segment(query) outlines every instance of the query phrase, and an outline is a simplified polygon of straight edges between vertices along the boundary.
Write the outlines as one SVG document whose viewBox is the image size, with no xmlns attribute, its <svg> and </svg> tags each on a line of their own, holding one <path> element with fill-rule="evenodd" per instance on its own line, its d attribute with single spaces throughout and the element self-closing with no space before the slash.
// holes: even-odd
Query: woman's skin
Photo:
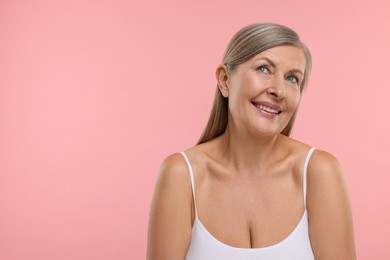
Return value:
<svg viewBox="0 0 390 260">
<path fill-rule="evenodd" d="M 300 48 L 292 46 L 278 46 L 262 52 L 248 61 L 237 66 L 230 72 L 224 64 L 217 68 L 216 75 L 221 93 L 229 99 L 228 125 L 224 134 L 210 141 L 191 148 L 186 151 L 195 173 L 195 187 L 198 218 L 210 233 L 221 242 L 234 247 L 245 248 L 258 248 L 270 246 L 280 242 L 292 232 L 300 221 L 305 210 L 302 189 L 302 175 L 304 161 L 310 148 L 309 146 L 280 134 L 298 107 L 301 98 L 300 87 L 306 63 L 304 54 Z M 351 210 L 341 167 L 335 158 L 325 151 L 315 150 L 308 166 L 307 199 L 310 239 L 316 259 L 356 259 L 354 244 Z M 161 166 L 152 203 L 149 227 L 147 259 L 157 260 L 162 259 L 185 259 L 191 236 L 191 231 L 195 216 L 194 204 L 188 168 L 181 154 L 173 154 L 166 159 Z"/>
</svg>

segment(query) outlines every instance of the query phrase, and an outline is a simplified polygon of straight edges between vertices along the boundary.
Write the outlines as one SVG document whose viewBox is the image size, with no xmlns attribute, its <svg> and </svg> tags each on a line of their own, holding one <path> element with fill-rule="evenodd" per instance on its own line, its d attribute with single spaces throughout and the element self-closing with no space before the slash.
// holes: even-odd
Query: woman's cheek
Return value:
<svg viewBox="0 0 390 260">
<path fill-rule="evenodd" d="M 293 97 L 289 100 L 291 100 L 291 107 L 293 108 L 294 112 L 295 112 L 298 107 L 300 103 L 301 96 L 300 91 L 296 91 L 294 90 L 292 94 L 291 92 L 291 97 Z"/>
</svg>

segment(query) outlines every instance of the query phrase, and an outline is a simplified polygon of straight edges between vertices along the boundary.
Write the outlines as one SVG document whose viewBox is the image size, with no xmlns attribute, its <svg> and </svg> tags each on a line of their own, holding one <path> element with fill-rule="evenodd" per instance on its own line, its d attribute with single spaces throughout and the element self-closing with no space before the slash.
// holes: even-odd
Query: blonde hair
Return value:
<svg viewBox="0 0 390 260">
<path fill-rule="evenodd" d="M 247 61 L 258 54 L 268 49 L 279 46 L 286 45 L 296 46 L 302 49 L 306 58 L 306 65 L 303 79 L 300 86 L 301 94 L 305 88 L 312 64 L 311 55 L 308 49 L 299 38 L 298 34 L 291 29 L 282 25 L 270 23 L 262 23 L 258 24 L 253 24 L 245 27 L 235 34 L 228 45 L 222 61 L 231 72 L 238 65 Z M 213 139 L 223 134 L 226 129 L 228 122 L 228 98 L 223 97 L 217 85 L 212 110 L 208 122 L 197 144 L 203 143 Z M 290 135 L 296 116 L 295 112 L 281 134 L 288 136 Z"/>
</svg>

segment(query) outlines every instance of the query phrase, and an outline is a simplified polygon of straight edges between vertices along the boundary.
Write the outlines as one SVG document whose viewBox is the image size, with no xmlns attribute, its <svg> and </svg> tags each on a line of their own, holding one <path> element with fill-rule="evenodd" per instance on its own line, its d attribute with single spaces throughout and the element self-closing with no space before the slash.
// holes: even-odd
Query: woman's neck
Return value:
<svg viewBox="0 0 390 260">
<path fill-rule="evenodd" d="M 221 147 L 223 161 L 231 167 L 237 172 L 250 174 L 255 172 L 257 173 L 262 172 L 261 169 L 275 161 L 278 153 L 276 148 L 280 145 L 280 140 L 282 137 L 278 134 L 263 137 L 259 136 L 254 137 L 251 133 L 244 133 L 241 131 L 233 131 L 228 127 L 225 132 L 221 135 L 219 144 Z"/>
</svg>

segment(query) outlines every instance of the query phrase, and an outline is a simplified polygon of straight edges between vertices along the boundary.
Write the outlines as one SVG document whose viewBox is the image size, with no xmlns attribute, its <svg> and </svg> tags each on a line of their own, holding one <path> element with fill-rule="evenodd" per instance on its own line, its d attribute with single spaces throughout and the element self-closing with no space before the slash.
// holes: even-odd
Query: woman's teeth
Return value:
<svg viewBox="0 0 390 260">
<path fill-rule="evenodd" d="M 275 114 L 279 114 L 281 112 L 274 109 L 263 105 L 257 104 L 256 103 L 256 107 L 267 112 Z"/>
</svg>

